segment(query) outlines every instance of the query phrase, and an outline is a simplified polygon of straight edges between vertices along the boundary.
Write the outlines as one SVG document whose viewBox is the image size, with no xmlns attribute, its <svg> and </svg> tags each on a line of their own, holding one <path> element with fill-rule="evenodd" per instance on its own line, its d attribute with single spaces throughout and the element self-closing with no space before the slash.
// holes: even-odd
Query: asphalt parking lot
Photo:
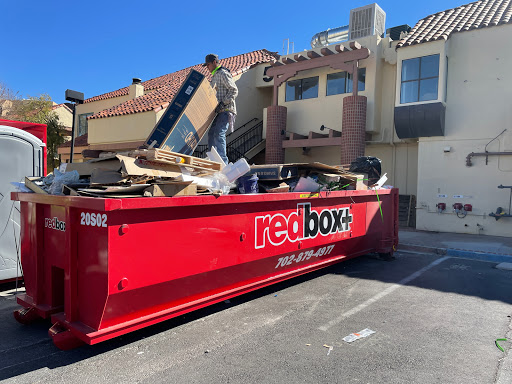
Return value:
<svg viewBox="0 0 512 384">
<path fill-rule="evenodd" d="M 495 339 L 512 337 L 512 271 L 498 270 L 493 263 L 428 254 L 397 252 L 395 261 L 387 262 L 370 255 L 349 261 L 212 306 L 100 344 L 65 352 L 56 349 L 47 334 L 50 324 L 45 321 L 25 327 L 14 320 L 11 312 L 18 308 L 11 291 L 13 285 L 0 287 L 0 382 L 9 383 L 336 383 L 512 383 L 512 355 L 510 342 L 501 342 L 505 352 L 496 348 Z M 366 328 L 376 331 L 372 335 L 350 343 L 343 341 L 343 337 Z"/>
</svg>

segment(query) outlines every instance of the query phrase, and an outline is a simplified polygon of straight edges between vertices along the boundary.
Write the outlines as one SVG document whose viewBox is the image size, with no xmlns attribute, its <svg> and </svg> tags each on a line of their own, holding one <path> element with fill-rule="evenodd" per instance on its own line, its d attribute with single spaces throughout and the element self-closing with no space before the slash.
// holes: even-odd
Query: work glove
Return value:
<svg viewBox="0 0 512 384">
<path fill-rule="evenodd" d="M 220 102 L 216 108 L 215 111 L 217 114 L 222 112 L 226 109 L 226 105 L 224 103 Z"/>
</svg>

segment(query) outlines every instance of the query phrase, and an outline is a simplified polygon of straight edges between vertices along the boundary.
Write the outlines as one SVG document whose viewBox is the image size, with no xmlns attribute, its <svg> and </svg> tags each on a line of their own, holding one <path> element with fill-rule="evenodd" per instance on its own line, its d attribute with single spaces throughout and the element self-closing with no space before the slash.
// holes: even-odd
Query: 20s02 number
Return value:
<svg viewBox="0 0 512 384">
<path fill-rule="evenodd" d="M 107 227 L 107 215 L 98 213 L 81 212 L 81 220 L 80 224 L 83 225 L 90 226 L 103 227 Z"/>
</svg>

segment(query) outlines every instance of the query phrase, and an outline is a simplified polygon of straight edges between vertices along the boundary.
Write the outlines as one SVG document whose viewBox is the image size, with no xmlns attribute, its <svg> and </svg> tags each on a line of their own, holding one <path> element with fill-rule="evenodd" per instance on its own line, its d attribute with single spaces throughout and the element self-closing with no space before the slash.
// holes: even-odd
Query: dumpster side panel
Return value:
<svg viewBox="0 0 512 384">
<path fill-rule="evenodd" d="M 75 228 L 76 246 L 76 277 L 77 281 L 76 302 L 73 306 L 77 309 L 75 314 L 76 319 L 92 329 L 99 329 L 108 293 L 108 252 L 111 247 L 108 242 L 109 231 L 108 227 L 107 216 L 105 212 L 85 209 L 75 208 L 72 212 L 72 221 Z"/>
<path fill-rule="evenodd" d="M 106 327 L 173 307 L 262 279 L 270 278 L 326 260 L 366 253 L 374 247 L 378 240 L 356 241 L 364 238 L 367 226 L 366 204 L 371 197 L 359 197 L 354 204 L 349 198 L 292 200 L 285 202 L 255 202 L 251 204 L 214 205 L 193 207 L 175 207 L 108 213 L 108 221 L 112 226 L 109 259 L 109 287 L 110 293 L 100 329 Z M 310 237 L 301 239 L 297 234 L 298 227 L 304 233 L 308 225 Z M 128 228 L 124 234 L 121 227 Z"/>
<path fill-rule="evenodd" d="M 20 233 L 20 253 L 22 256 L 22 263 L 25 285 L 26 295 L 25 299 L 30 300 L 35 304 L 39 304 L 42 300 L 43 291 L 39 287 L 42 283 L 43 276 L 42 271 L 42 267 L 40 264 L 38 270 L 38 255 L 41 251 L 37 249 L 44 246 L 42 233 L 43 229 L 41 226 L 37 226 L 36 220 L 37 216 L 37 203 L 21 202 L 20 205 L 21 210 L 20 223 L 21 228 Z"/>
<path fill-rule="evenodd" d="M 26 279 L 27 295 L 18 303 L 37 310 L 42 318 L 61 310 L 51 318 L 57 326 L 84 341 L 93 344 L 261 287 L 370 252 L 392 252 L 398 240 L 398 190 L 373 191 L 336 192 L 312 197 L 308 194 L 283 194 L 193 197 L 124 199 L 97 199 L 81 197 L 37 196 L 33 194 L 17 194 L 22 202 L 22 258 Z"/>
</svg>

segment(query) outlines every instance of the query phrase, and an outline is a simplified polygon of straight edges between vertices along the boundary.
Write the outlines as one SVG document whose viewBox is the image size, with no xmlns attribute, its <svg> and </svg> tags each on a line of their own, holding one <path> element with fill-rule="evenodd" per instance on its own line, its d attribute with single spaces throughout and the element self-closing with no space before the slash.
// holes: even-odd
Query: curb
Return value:
<svg viewBox="0 0 512 384">
<path fill-rule="evenodd" d="M 473 251 L 447 248 L 443 248 L 431 247 L 419 245 L 403 243 L 398 246 L 398 251 L 403 250 L 407 250 L 427 253 L 431 253 L 439 255 L 470 259 L 484 261 L 500 263 L 503 262 L 512 262 L 512 255 L 508 255 Z"/>
</svg>

